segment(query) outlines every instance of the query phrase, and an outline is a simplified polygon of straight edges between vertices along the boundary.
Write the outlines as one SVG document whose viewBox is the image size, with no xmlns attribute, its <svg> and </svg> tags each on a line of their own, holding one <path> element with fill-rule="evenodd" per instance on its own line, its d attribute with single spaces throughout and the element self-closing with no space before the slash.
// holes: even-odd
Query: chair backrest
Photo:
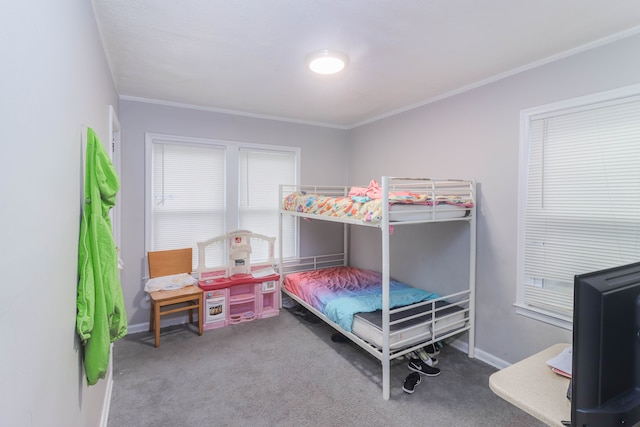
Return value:
<svg viewBox="0 0 640 427">
<path fill-rule="evenodd" d="M 149 276 L 151 278 L 166 276 L 182 273 L 192 273 L 192 248 L 187 248 L 183 249 L 171 250 L 148 252 Z"/>
</svg>

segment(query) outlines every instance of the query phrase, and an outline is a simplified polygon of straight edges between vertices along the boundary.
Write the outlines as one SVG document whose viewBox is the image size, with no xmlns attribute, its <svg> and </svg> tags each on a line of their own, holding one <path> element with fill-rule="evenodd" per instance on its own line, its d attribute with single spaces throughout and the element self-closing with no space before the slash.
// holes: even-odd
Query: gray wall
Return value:
<svg viewBox="0 0 640 427">
<path fill-rule="evenodd" d="M 477 265 L 477 344 L 479 356 L 494 362 L 514 362 L 557 342 L 571 342 L 571 332 L 515 314 L 517 235 L 517 196 L 519 149 L 519 113 L 523 109 L 629 85 L 640 83 L 640 36 L 635 36 L 577 54 L 428 105 L 354 129 L 350 135 L 350 183 L 361 183 L 383 174 L 401 176 L 424 176 L 440 178 L 473 178 L 479 182 Z M 438 250 L 425 254 L 424 264 L 417 263 L 409 278 L 419 283 L 427 281 L 427 273 L 433 274 L 434 286 L 439 286 L 453 276 L 455 282 L 466 268 L 463 263 L 459 269 L 446 257 L 438 258 Z M 371 255 L 380 257 L 369 250 L 378 236 L 359 233 L 352 241 L 353 263 L 365 265 L 371 263 Z M 440 235 L 435 237 L 424 234 L 422 238 L 440 241 L 447 255 L 452 248 L 466 249 L 459 236 Z M 395 259 L 411 258 L 418 250 L 419 244 L 412 243 L 409 247 L 401 247 L 394 253 Z M 408 275 L 401 269 L 392 269 L 394 275 Z"/>
<path fill-rule="evenodd" d="M 194 109 L 180 108 L 130 100 L 122 100 L 120 104 L 120 119 L 122 127 L 122 249 L 121 254 L 125 265 L 122 281 L 130 330 L 145 330 L 148 326 L 149 306 L 141 279 L 146 273 L 144 224 L 145 206 L 144 202 L 145 178 L 145 132 L 252 143 L 301 147 L 301 182 L 306 183 L 333 185 L 344 185 L 347 179 L 346 162 L 348 132 L 343 130 L 212 112 Z"/>
<path fill-rule="evenodd" d="M 2 196 L 0 203 L 0 265 L 5 303 L 0 311 L 0 415 L 2 426 L 98 426 L 107 402 L 107 380 L 102 380 L 95 386 L 87 387 L 81 363 L 81 346 L 75 333 L 77 266 L 81 190 L 81 140 L 82 124 L 92 127 L 104 143 L 108 138 L 108 105 L 117 106 L 118 99 L 100 41 L 90 1 L 74 0 L 37 0 L 7 4 L 0 15 L 0 51 L 2 55 L 2 69 L 0 83 L 2 124 L 0 131 L 2 150 L 0 157 L 0 185 Z"/>
</svg>

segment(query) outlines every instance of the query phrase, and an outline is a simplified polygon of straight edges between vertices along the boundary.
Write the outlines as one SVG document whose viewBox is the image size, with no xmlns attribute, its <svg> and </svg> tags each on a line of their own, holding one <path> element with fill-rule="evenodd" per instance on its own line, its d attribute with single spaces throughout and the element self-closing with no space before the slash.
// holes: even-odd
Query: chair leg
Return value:
<svg viewBox="0 0 640 427">
<path fill-rule="evenodd" d="M 155 305 L 152 300 L 150 308 L 149 325 L 149 332 L 152 332 L 154 329 L 154 305 Z"/>
<path fill-rule="evenodd" d="M 150 309 L 149 332 L 155 332 L 154 336 L 155 338 L 155 347 L 160 347 L 160 326 L 161 308 L 166 304 L 158 302 L 155 303 L 152 301 Z M 184 306 L 181 310 L 188 309 L 189 313 L 189 320 L 190 324 L 194 324 L 193 312 L 196 311 L 199 335 L 203 335 L 203 323 L 202 319 L 203 311 L 203 300 L 201 294 L 195 301 L 191 301 L 191 306 L 188 308 Z M 167 305 L 172 305 L 169 301 Z"/>
<path fill-rule="evenodd" d="M 203 332 L 203 317 L 204 315 L 203 298 L 201 293 L 198 300 L 197 317 L 198 324 L 199 330 L 199 335 L 202 336 Z"/>
<path fill-rule="evenodd" d="M 161 308 L 158 304 L 154 304 L 154 317 L 155 317 L 154 321 L 155 325 L 154 324 L 155 330 L 155 348 L 159 347 L 160 343 L 160 308 Z"/>
</svg>

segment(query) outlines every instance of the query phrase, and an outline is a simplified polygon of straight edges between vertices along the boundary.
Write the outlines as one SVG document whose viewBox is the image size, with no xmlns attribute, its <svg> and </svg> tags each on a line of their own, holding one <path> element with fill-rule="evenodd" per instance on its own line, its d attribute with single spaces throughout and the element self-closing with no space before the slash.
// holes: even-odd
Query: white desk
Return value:
<svg viewBox="0 0 640 427">
<path fill-rule="evenodd" d="M 571 403 L 566 396 L 569 383 L 569 379 L 553 373 L 546 362 L 559 353 L 570 344 L 557 344 L 543 351 L 490 375 L 489 386 L 495 394 L 540 420 L 551 426 L 562 427 L 561 420 L 570 420 Z"/>
</svg>

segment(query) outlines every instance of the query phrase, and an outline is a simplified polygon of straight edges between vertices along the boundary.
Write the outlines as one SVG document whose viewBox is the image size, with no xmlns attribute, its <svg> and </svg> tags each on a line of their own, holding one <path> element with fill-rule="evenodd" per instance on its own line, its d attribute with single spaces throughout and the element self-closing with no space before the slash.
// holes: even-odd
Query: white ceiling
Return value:
<svg viewBox="0 0 640 427">
<path fill-rule="evenodd" d="M 640 3 L 635 0 L 245 0 L 93 0 L 95 13 L 118 91 L 126 99 L 142 99 L 271 118 L 348 128 L 419 105 L 575 51 L 640 32 Z M 310 75 L 305 68 L 305 55 L 321 49 L 333 49 L 347 53 L 351 59 L 348 67 L 339 77 L 323 78 Z"/>
</svg>

